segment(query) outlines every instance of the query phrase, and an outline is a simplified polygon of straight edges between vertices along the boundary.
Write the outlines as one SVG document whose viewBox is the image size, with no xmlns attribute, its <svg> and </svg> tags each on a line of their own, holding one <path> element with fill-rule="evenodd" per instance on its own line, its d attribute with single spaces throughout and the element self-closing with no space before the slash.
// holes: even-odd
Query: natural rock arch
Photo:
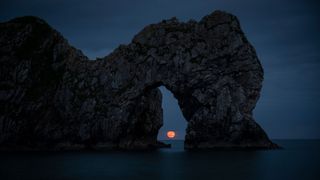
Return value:
<svg viewBox="0 0 320 180">
<path fill-rule="evenodd" d="M 2 110 L 0 118 L 1 133 L 0 142 L 2 147 L 63 148 L 145 148 L 158 146 L 157 133 L 162 124 L 161 92 L 156 88 L 162 84 L 175 95 L 188 125 L 185 143 L 185 148 L 270 148 L 275 146 L 252 117 L 252 112 L 259 97 L 263 78 L 263 70 L 254 49 L 246 39 L 235 16 L 218 10 L 198 22 L 192 21 L 181 23 L 175 18 L 148 26 L 135 36 L 130 44 L 120 46 L 108 56 L 91 62 L 77 50 L 72 47 L 54 30 L 41 20 L 30 17 L 16 19 L 0 25 L 1 31 L 1 67 L 7 67 L 1 69 L 1 83 L 7 85 L 6 89 L 2 88 L 0 106 Z M 19 44 L 12 44 L 13 38 Z"/>
</svg>

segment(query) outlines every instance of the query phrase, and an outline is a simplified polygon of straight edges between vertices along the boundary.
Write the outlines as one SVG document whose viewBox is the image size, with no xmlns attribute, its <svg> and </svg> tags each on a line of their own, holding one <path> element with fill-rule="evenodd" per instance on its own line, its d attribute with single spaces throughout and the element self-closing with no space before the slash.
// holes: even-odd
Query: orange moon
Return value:
<svg viewBox="0 0 320 180">
<path fill-rule="evenodd" d="M 174 131 L 167 131 L 167 137 L 170 139 L 174 138 L 176 134 L 175 133 Z"/>
</svg>

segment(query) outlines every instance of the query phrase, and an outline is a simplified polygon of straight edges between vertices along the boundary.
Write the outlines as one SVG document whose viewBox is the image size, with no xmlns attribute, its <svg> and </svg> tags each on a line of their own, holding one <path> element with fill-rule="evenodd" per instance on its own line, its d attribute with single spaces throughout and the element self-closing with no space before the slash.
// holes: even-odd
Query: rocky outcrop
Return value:
<svg viewBox="0 0 320 180">
<path fill-rule="evenodd" d="M 121 45 L 106 57 L 91 61 L 78 50 L 69 45 L 67 41 L 44 21 L 34 17 L 22 17 L 0 24 L 0 147 L 10 149 L 81 149 L 85 148 L 100 149 L 121 148 L 125 149 L 158 147 L 164 145 L 156 140 L 158 131 L 162 124 L 161 92 L 156 87 L 164 86 L 173 93 L 188 124 L 185 140 L 185 148 L 270 148 L 277 147 L 269 139 L 264 131 L 253 119 L 252 112 L 259 97 L 263 79 L 263 70 L 254 50 L 243 33 L 236 17 L 225 12 L 215 11 L 198 22 L 194 21 L 183 23 L 174 18 L 147 26 L 135 36 L 129 45 Z"/>
</svg>

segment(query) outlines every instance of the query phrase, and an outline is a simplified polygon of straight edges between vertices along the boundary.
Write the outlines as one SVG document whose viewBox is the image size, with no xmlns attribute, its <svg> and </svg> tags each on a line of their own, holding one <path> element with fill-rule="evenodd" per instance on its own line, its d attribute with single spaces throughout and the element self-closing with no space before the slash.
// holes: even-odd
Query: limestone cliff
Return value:
<svg viewBox="0 0 320 180">
<path fill-rule="evenodd" d="M 147 26 L 135 36 L 130 44 L 120 46 L 107 56 L 96 60 L 90 60 L 78 50 L 74 48 L 55 30 L 42 20 L 34 17 L 22 17 L 0 24 L 0 148 L 5 149 L 78 149 L 88 148 L 98 149 L 121 148 L 125 149 L 158 147 L 162 144 L 156 140 L 158 131 L 162 124 L 161 92 L 156 88 L 162 85 L 173 93 L 188 124 L 185 140 L 185 148 L 270 148 L 277 147 L 269 139 L 264 131 L 253 119 L 252 112 L 259 97 L 263 79 L 263 70 L 254 49 L 245 37 L 235 16 L 221 11 L 216 11 L 198 21 L 180 22 L 174 18 Z"/>
</svg>

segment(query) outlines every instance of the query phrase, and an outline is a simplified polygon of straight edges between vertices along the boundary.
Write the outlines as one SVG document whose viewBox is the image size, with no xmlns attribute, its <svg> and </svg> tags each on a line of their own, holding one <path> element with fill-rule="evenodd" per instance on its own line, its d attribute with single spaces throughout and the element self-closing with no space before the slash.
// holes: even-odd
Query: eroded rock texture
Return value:
<svg viewBox="0 0 320 180">
<path fill-rule="evenodd" d="M 156 88 L 162 85 L 172 92 L 177 99 L 183 114 L 188 123 L 185 148 L 270 148 L 275 147 L 262 129 L 253 119 L 252 112 L 259 97 L 263 78 L 263 70 L 254 50 L 243 33 L 236 17 L 225 12 L 215 11 L 198 22 L 194 21 L 183 23 L 174 18 L 147 26 L 135 36 L 130 44 L 120 46 L 112 53 L 104 58 L 91 61 L 78 50 L 69 45 L 61 35 L 42 20 L 34 17 L 22 17 L 0 24 L 0 144 L 1 148 L 60 149 L 74 149 L 91 148 L 95 149 L 122 148 L 127 149 L 156 147 L 161 145 L 156 139 L 158 131 L 162 124 L 161 92 Z"/>
</svg>

